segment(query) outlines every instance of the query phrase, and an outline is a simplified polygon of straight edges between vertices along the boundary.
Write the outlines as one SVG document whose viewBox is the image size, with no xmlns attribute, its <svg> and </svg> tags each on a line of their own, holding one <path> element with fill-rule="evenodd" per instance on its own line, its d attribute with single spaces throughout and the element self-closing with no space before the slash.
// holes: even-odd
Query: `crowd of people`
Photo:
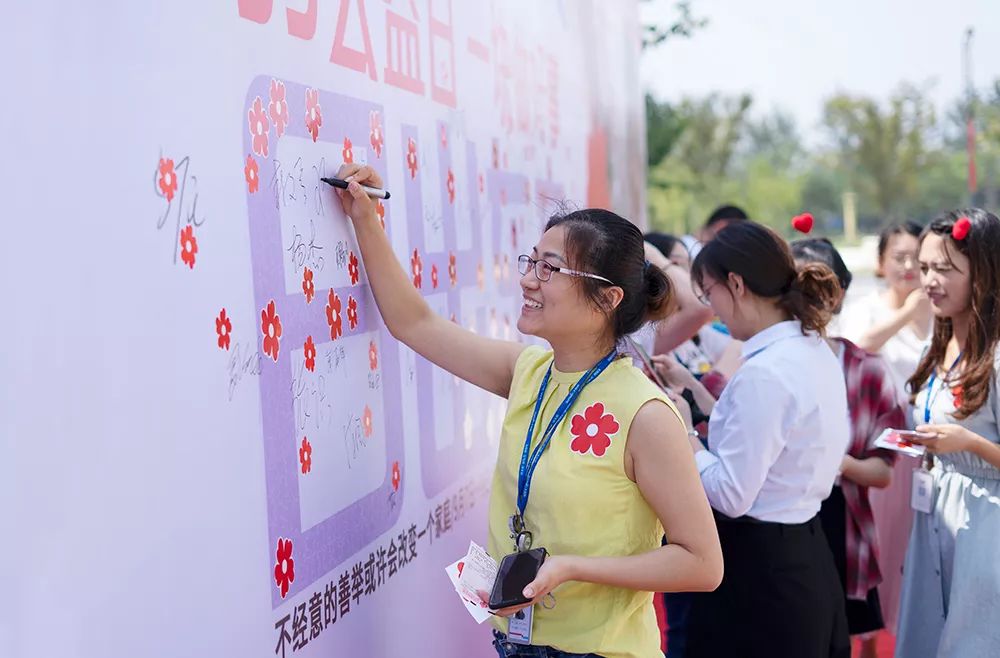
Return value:
<svg viewBox="0 0 1000 658">
<path fill-rule="evenodd" d="M 850 657 L 852 636 L 860 636 L 863 656 L 874 656 L 874 632 L 895 630 L 899 658 L 1000 656 L 1000 631 L 988 617 L 1000 602 L 1000 394 L 997 389 L 1000 333 L 1000 218 L 975 207 L 945 213 L 925 227 L 909 223 L 886 228 L 879 241 L 877 270 L 885 289 L 845 305 L 852 275 L 831 241 L 807 237 L 790 243 L 734 206 L 720 207 L 696 236 L 643 235 L 634 224 L 607 210 L 580 210 L 551 218 L 532 251 L 518 256 L 523 303 L 517 329 L 544 340 L 549 347 L 489 339 L 436 315 L 409 283 L 361 185 L 382 186 L 371 167 L 346 164 L 337 175 L 351 182 L 339 195 L 351 218 L 382 319 L 395 337 L 438 366 L 508 400 L 489 506 L 489 552 L 498 560 L 544 546 L 546 557 L 523 590 L 523 602 L 495 611 L 493 644 L 499 656 L 649 658 L 662 655 L 651 593 L 665 592 L 668 657 Z M 875 444 L 884 429 L 916 430 L 911 441 L 926 451 L 917 461 Z"/>
</svg>

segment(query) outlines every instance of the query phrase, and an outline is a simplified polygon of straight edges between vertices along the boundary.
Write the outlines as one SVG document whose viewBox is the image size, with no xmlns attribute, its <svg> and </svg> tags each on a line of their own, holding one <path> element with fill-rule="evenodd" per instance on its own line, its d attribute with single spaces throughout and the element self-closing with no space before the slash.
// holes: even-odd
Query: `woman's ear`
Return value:
<svg viewBox="0 0 1000 658">
<path fill-rule="evenodd" d="M 614 311 L 622 301 L 624 297 L 624 293 L 623 289 L 617 286 L 608 286 L 603 292 L 604 302 L 611 311 Z"/>
<path fill-rule="evenodd" d="M 747 291 L 742 275 L 730 272 L 727 278 L 727 286 L 730 290 L 733 297 L 744 297 Z"/>
</svg>

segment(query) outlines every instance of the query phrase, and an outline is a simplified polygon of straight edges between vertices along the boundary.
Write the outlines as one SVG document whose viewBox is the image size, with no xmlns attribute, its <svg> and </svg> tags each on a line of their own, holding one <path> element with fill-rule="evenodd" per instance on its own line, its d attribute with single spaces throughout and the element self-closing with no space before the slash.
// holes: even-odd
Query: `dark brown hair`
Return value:
<svg viewBox="0 0 1000 658">
<path fill-rule="evenodd" d="M 547 223 L 545 230 L 562 225 L 566 230 L 566 251 L 571 267 L 605 277 L 623 290 L 623 299 L 615 309 L 608 307 L 604 293 L 609 284 L 592 278 L 577 278 L 586 298 L 609 317 L 615 341 L 634 332 L 648 321 L 662 319 L 672 308 L 673 294 L 669 280 L 660 268 L 649 264 L 645 260 L 643 235 L 635 225 L 613 212 L 602 209 L 582 209 L 565 214 L 553 216 Z"/>
<path fill-rule="evenodd" d="M 964 419 L 974 413 L 986 402 L 994 372 L 995 353 L 1000 336 L 1000 304 L 997 299 L 1000 288 L 1000 217 L 976 207 L 951 211 L 935 219 L 923 232 L 920 244 L 931 233 L 944 237 L 946 254 L 954 250 L 969 258 L 971 289 L 971 315 L 969 333 L 961 357 L 963 367 L 959 376 L 948 383 L 962 388 L 961 404 L 954 414 L 955 419 Z M 943 364 L 947 345 L 953 334 L 952 320 L 948 318 L 936 317 L 931 344 L 907 384 L 912 402 L 936 368 Z M 962 217 L 967 217 L 972 225 L 963 241 L 952 238 L 953 225 Z"/>
<path fill-rule="evenodd" d="M 920 224 L 912 221 L 906 221 L 902 223 L 892 224 L 886 227 L 880 232 L 879 237 L 877 250 L 879 267 L 876 276 L 882 278 L 881 267 L 883 262 L 888 248 L 890 239 L 897 235 L 910 235 L 916 238 L 920 238 L 923 228 Z"/>
<path fill-rule="evenodd" d="M 772 230 L 753 221 L 742 221 L 725 227 L 715 239 L 705 245 L 692 264 L 692 281 L 701 289 L 705 274 L 726 285 L 729 273 L 740 275 L 749 290 L 760 297 L 776 299 L 781 309 L 802 323 L 803 332 L 810 330 L 823 333 L 840 296 L 840 286 L 836 276 L 825 264 L 809 263 L 797 269 L 791 252 L 786 242 Z"/>
</svg>

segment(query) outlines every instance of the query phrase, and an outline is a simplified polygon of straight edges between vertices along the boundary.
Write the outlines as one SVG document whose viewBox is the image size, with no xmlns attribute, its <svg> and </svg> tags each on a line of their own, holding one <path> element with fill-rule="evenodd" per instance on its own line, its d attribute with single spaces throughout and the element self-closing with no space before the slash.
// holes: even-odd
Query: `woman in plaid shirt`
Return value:
<svg viewBox="0 0 1000 658">
<path fill-rule="evenodd" d="M 891 373 L 881 357 L 869 353 L 844 338 L 828 338 L 828 343 L 842 361 L 847 390 L 851 427 L 851 440 L 841 468 L 841 476 L 819 512 L 844 587 L 849 633 L 863 636 L 861 657 L 866 658 L 876 656 L 874 632 L 884 627 L 877 587 L 881 580 L 878 558 L 878 547 L 873 514 L 868 494 L 870 487 L 883 488 L 889 485 L 892 471 L 893 453 L 872 447 L 875 440 L 886 427 L 906 428 L 906 412 Z M 845 294 L 852 278 L 838 252 L 827 239 L 801 239 L 791 244 L 797 263 L 819 263 L 827 265 L 836 275 Z"/>
</svg>

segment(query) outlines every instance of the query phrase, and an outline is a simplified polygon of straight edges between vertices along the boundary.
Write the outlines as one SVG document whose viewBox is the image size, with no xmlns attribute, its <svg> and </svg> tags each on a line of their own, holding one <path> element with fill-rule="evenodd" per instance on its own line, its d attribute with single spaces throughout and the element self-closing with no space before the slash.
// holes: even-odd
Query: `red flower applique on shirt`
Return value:
<svg viewBox="0 0 1000 658">
<path fill-rule="evenodd" d="M 571 422 L 571 432 L 574 437 L 570 445 L 571 450 L 584 454 L 589 452 L 598 457 L 603 457 L 611 444 L 612 438 L 620 429 L 620 425 L 612 413 L 605 413 L 605 405 L 601 402 L 596 402 L 585 409 L 584 413 L 573 416 Z"/>
</svg>

